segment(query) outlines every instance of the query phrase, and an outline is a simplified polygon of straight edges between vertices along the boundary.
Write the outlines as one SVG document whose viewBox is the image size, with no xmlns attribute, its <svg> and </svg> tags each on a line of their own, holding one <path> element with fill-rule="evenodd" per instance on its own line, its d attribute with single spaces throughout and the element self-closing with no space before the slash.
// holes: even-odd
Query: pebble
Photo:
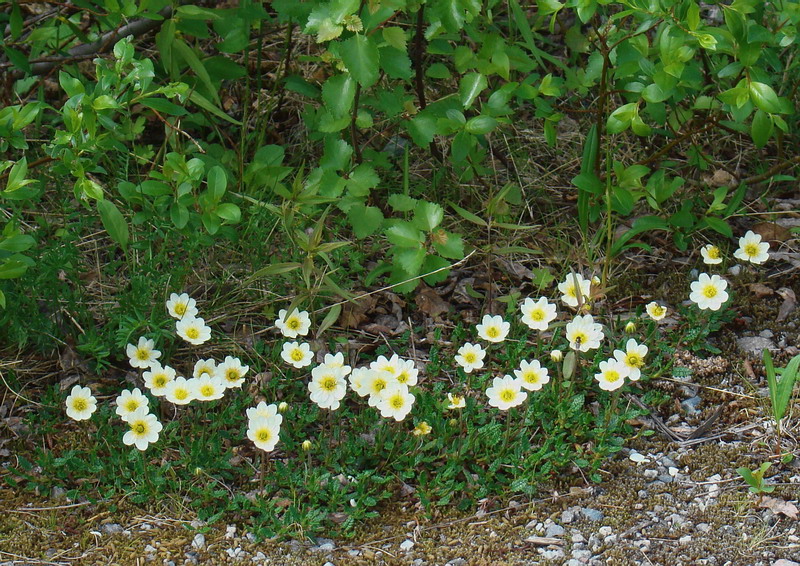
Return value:
<svg viewBox="0 0 800 566">
<path fill-rule="evenodd" d="M 227 525 L 226 528 L 226 532 L 225 537 L 226 539 L 230 539 L 235 537 L 236 530 L 236 526 L 234 525 Z"/>
<path fill-rule="evenodd" d="M 546 528 L 545 535 L 546 537 L 555 538 L 561 536 L 565 533 L 565 529 L 561 526 L 557 524 L 553 523 Z"/>
<path fill-rule="evenodd" d="M 564 554 L 563 550 L 559 549 L 550 549 L 542 551 L 542 557 L 548 560 L 554 560 L 563 558 Z"/>
<path fill-rule="evenodd" d="M 694 527 L 697 531 L 705 533 L 710 531 L 711 530 L 711 526 L 707 523 L 699 523 Z"/>
<path fill-rule="evenodd" d="M 684 545 L 688 544 L 692 542 L 692 537 L 689 535 L 687 535 L 680 538 L 679 537 L 678 543 L 682 545 Z"/>
<path fill-rule="evenodd" d="M 205 547 L 205 536 L 201 533 L 197 533 L 194 537 L 192 541 L 192 547 L 197 549 L 201 549 Z"/>
<path fill-rule="evenodd" d="M 763 349 L 774 350 L 776 349 L 774 342 L 768 338 L 765 338 L 760 336 L 738 337 L 736 343 L 737 347 L 742 353 L 753 356 L 757 359 L 761 359 Z"/>
<path fill-rule="evenodd" d="M 109 523 L 100 526 L 100 531 L 105 534 L 111 534 L 120 533 L 124 530 L 122 526 L 116 523 Z"/>
<path fill-rule="evenodd" d="M 407 552 L 414 548 L 415 543 L 410 540 L 406 540 L 400 544 L 400 550 Z"/>
<path fill-rule="evenodd" d="M 324 563 L 323 566 L 335 566 L 332 562 L 328 561 Z"/>
<path fill-rule="evenodd" d="M 566 509 L 561 514 L 561 522 L 565 524 L 572 523 L 575 519 L 575 511 L 572 509 Z"/>
<path fill-rule="evenodd" d="M 684 400 L 680 402 L 681 407 L 686 413 L 691 415 L 697 413 L 697 408 L 702 401 L 702 398 L 698 396 L 694 396 Z"/>
<path fill-rule="evenodd" d="M 467 565 L 467 561 L 465 559 L 461 558 L 456 558 L 447 562 L 445 566 L 465 566 Z"/>
<path fill-rule="evenodd" d="M 598 529 L 598 534 L 601 536 L 607 536 L 613 533 L 613 529 L 609 526 L 603 526 Z"/>
<path fill-rule="evenodd" d="M 774 562 L 773 562 L 771 566 L 800 566 L 800 563 L 793 561 L 785 559 L 779 559 Z"/>
<path fill-rule="evenodd" d="M 356 549 L 353 549 L 348 551 L 348 555 L 351 557 L 356 557 L 360 555 L 361 554 L 360 550 Z"/>
<path fill-rule="evenodd" d="M 582 514 L 587 520 L 595 522 L 603 520 L 604 514 L 598 510 L 590 508 L 582 508 L 581 511 Z M 563 522 L 563 516 L 562 519 Z"/>
<path fill-rule="evenodd" d="M 156 548 L 149 544 L 144 548 L 144 552 L 148 554 L 151 554 L 156 552 L 157 550 Z"/>
<path fill-rule="evenodd" d="M 253 562 L 262 562 L 266 560 L 266 556 L 263 552 L 259 551 L 260 552 L 257 552 L 255 556 L 252 558 Z"/>
</svg>

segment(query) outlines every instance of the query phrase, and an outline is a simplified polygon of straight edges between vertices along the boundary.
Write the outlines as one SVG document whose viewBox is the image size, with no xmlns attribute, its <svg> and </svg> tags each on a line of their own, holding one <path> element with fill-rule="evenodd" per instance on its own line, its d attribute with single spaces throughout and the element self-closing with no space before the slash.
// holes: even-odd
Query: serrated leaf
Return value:
<svg viewBox="0 0 800 566">
<path fill-rule="evenodd" d="M 392 226 L 386 230 L 386 238 L 393 244 L 402 247 L 408 247 L 419 248 L 424 240 L 423 233 L 408 222 L 401 222 Z"/>
<path fill-rule="evenodd" d="M 417 199 L 398 193 L 394 193 L 388 199 L 388 203 L 395 212 L 407 212 L 413 210 L 417 203 Z"/>
<path fill-rule="evenodd" d="M 352 75 L 361 86 L 365 88 L 371 86 L 376 83 L 379 77 L 379 67 L 380 59 L 378 47 L 371 38 L 360 34 L 357 34 L 352 37 L 341 44 L 340 51 L 340 55 L 344 64 Z"/>
<path fill-rule="evenodd" d="M 443 257 L 451 259 L 460 259 L 464 257 L 464 245 L 463 240 L 460 235 L 455 234 L 441 230 L 437 230 L 434 235 L 433 240 L 434 249 Z"/>
<path fill-rule="evenodd" d="M 331 77 L 326 81 L 322 88 L 322 98 L 331 114 L 337 118 L 349 115 L 352 109 L 356 90 L 356 82 L 349 74 L 339 74 Z"/>
<path fill-rule="evenodd" d="M 444 211 L 442 207 L 438 204 L 425 201 L 421 201 L 416 205 L 414 212 L 414 225 L 421 230 L 429 232 L 439 225 L 443 219 Z"/>
<path fill-rule="evenodd" d="M 405 248 L 401 248 L 396 251 L 394 255 L 395 260 L 400 267 L 410 276 L 418 275 L 426 256 L 426 252 L 424 248 L 411 249 Z"/>
<path fill-rule="evenodd" d="M 348 212 L 348 218 L 355 234 L 357 238 L 362 239 L 376 232 L 380 227 L 384 220 L 384 216 L 379 208 L 372 206 L 366 206 L 362 204 L 354 204 Z"/>
<path fill-rule="evenodd" d="M 399 50 L 405 50 L 407 41 L 405 32 L 402 28 L 394 26 L 389 27 L 384 27 L 382 31 L 383 39 L 391 46 Z"/>
</svg>

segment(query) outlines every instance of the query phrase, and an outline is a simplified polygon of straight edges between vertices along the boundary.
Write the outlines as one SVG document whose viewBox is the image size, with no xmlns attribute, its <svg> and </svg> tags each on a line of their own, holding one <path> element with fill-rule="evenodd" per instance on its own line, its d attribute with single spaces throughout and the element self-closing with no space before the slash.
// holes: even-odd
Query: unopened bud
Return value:
<svg viewBox="0 0 800 566">
<path fill-rule="evenodd" d="M 288 403 L 284 402 L 280 402 L 278 406 L 278 410 L 281 414 L 285 413 L 288 409 L 289 407 Z"/>
<path fill-rule="evenodd" d="M 551 351 L 550 356 L 552 361 L 557 363 L 562 361 L 563 359 L 563 352 L 560 350 L 556 349 Z"/>
<path fill-rule="evenodd" d="M 630 321 L 625 325 L 625 332 L 630 334 L 635 332 L 636 330 L 636 326 L 634 322 Z"/>
<path fill-rule="evenodd" d="M 312 447 L 312 444 L 310 440 L 304 440 L 302 443 L 302 450 L 306 452 L 310 451 Z"/>
</svg>

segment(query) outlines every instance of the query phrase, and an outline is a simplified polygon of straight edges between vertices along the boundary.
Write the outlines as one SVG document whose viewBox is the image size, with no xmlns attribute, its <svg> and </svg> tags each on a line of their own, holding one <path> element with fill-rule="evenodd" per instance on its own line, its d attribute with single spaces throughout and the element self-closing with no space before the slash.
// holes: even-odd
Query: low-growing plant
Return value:
<svg viewBox="0 0 800 566">
<path fill-rule="evenodd" d="M 752 470 L 746 467 L 740 467 L 735 471 L 747 482 L 749 491 L 754 494 L 759 495 L 766 493 L 772 493 L 776 487 L 765 483 L 764 478 L 765 473 L 768 471 L 772 464 L 769 462 L 763 462 L 759 468 Z"/>
<path fill-rule="evenodd" d="M 794 356 L 784 368 L 775 368 L 770 351 L 764 348 L 763 353 L 764 367 L 770 394 L 770 406 L 775 424 L 776 442 L 776 454 L 781 454 L 782 422 L 791 399 L 800 368 L 800 355 Z"/>
</svg>

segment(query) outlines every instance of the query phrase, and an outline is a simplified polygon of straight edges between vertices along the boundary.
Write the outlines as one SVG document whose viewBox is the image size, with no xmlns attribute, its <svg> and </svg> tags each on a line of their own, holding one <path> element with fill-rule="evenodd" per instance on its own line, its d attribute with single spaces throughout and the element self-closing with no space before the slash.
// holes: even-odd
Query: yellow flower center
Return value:
<svg viewBox="0 0 800 566">
<path fill-rule="evenodd" d="M 178 400 L 185 400 L 189 395 L 188 390 L 182 388 L 180 389 L 176 389 L 174 392 L 174 397 Z"/>
<path fill-rule="evenodd" d="M 608 382 L 615 382 L 620 379 L 620 373 L 615 370 L 607 370 L 605 373 L 605 377 Z"/>
<path fill-rule="evenodd" d="M 643 360 L 641 356 L 637 353 L 627 353 L 625 362 L 629 367 L 640 368 L 643 364 Z"/>
<path fill-rule="evenodd" d="M 186 330 L 186 334 L 188 338 L 193 340 L 198 338 L 200 334 L 199 328 L 195 327 L 190 327 Z"/>
<path fill-rule="evenodd" d="M 539 309 L 536 310 L 531 312 L 531 319 L 535 321 L 541 321 L 543 320 L 545 315 L 543 311 Z"/>
<path fill-rule="evenodd" d="M 387 382 L 383 379 L 377 379 L 373 381 L 373 385 L 372 386 L 374 391 L 379 392 L 386 388 L 387 384 Z"/>
<path fill-rule="evenodd" d="M 232 382 L 237 381 L 240 377 L 238 370 L 234 369 L 228 369 L 225 376 L 228 381 Z"/>
<path fill-rule="evenodd" d="M 139 403 L 138 401 L 134 399 L 130 399 L 127 403 L 125 407 L 127 411 L 132 412 L 139 408 Z"/>
<path fill-rule="evenodd" d="M 660 306 L 656 306 L 652 307 L 651 312 L 652 310 L 652 316 L 657 317 L 659 317 L 663 315 L 665 311 L 664 307 Z"/>
<path fill-rule="evenodd" d="M 526 383 L 535 384 L 540 381 L 538 372 L 532 371 L 528 371 L 523 374 L 523 379 Z"/>
<path fill-rule="evenodd" d="M 138 348 L 136 352 L 136 357 L 138 360 L 145 361 L 149 359 L 150 358 L 150 354 L 149 350 L 141 348 Z"/>
<path fill-rule="evenodd" d="M 576 289 L 574 285 L 570 285 L 566 290 L 566 294 L 568 297 L 577 298 L 577 294 Z"/>
<path fill-rule="evenodd" d="M 86 400 L 82 398 L 78 398 L 73 401 L 73 408 L 77 411 L 84 411 L 88 408 L 88 404 Z"/>
<path fill-rule="evenodd" d="M 399 383 L 404 384 L 408 382 L 409 376 L 407 371 L 403 371 L 396 376 L 396 381 Z"/>
<path fill-rule="evenodd" d="M 477 355 L 473 352 L 467 352 L 463 357 L 465 361 L 469 364 L 473 364 L 475 363 L 477 359 Z"/>
<path fill-rule="evenodd" d="M 136 435 L 144 435 L 147 429 L 147 428 L 144 422 L 140 421 L 136 422 L 131 427 L 133 431 Z"/>
<path fill-rule="evenodd" d="M 288 321 L 287 322 L 287 327 L 293 330 L 297 330 L 300 326 L 300 322 L 297 318 L 293 318 Z"/>
<path fill-rule="evenodd" d="M 174 307 L 174 309 L 175 313 L 181 316 L 183 316 L 186 312 L 187 308 L 187 304 L 183 303 L 177 303 Z"/>
<path fill-rule="evenodd" d="M 292 360 L 298 362 L 303 360 L 304 356 L 303 351 L 298 348 L 299 349 L 295 349 L 291 352 L 290 356 Z"/>
<path fill-rule="evenodd" d="M 200 389 L 200 393 L 205 397 L 208 397 L 213 396 L 215 391 L 213 386 L 209 385 L 205 385 Z"/>
<path fill-rule="evenodd" d="M 744 251 L 746 255 L 752 257 L 758 255 L 759 249 L 758 245 L 753 243 L 749 243 L 744 246 Z"/>
<path fill-rule="evenodd" d="M 337 385 L 337 380 L 332 376 L 325 376 L 320 382 L 320 387 L 327 392 L 331 392 L 335 390 Z"/>
<path fill-rule="evenodd" d="M 709 258 L 714 259 L 719 259 L 720 257 L 720 250 L 716 246 L 712 246 L 707 249 L 707 254 Z"/>
<path fill-rule="evenodd" d="M 256 434 L 256 436 L 259 441 L 264 443 L 269 441 L 272 437 L 272 432 L 268 429 L 260 429 Z"/>
<path fill-rule="evenodd" d="M 704 287 L 702 294 L 707 298 L 711 298 L 715 297 L 718 293 L 717 289 L 714 285 L 710 284 Z"/>
<path fill-rule="evenodd" d="M 574 342 L 578 345 L 579 345 L 588 341 L 588 336 L 585 332 L 579 331 L 573 335 L 573 342 Z"/>
<path fill-rule="evenodd" d="M 503 402 L 509 402 L 513 401 L 516 397 L 516 392 L 511 389 L 506 389 L 500 392 L 499 397 Z"/>
<path fill-rule="evenodd" d="M 495 338 L 499 337 L 500 333 L 500 329 L 494 326 L 492 326 L 488 328 L 486 332 L 487 336 L 491 338 Z"/>
<path fill-rule="evenodd" d="M 158 388 L 161 388 L 165 386 L 167 382 L 167 378 L 166 375 L 162 374 L 157 374 L 159 375 L 154 376 L 152 381 L 154 386 Z"/>
<path fill-rule="evenodd" d="M 394 395 L 390 400 L 390 405 L 395 409 L 400 409 L 406 404 L 402 395 Z"/>
</svg>

